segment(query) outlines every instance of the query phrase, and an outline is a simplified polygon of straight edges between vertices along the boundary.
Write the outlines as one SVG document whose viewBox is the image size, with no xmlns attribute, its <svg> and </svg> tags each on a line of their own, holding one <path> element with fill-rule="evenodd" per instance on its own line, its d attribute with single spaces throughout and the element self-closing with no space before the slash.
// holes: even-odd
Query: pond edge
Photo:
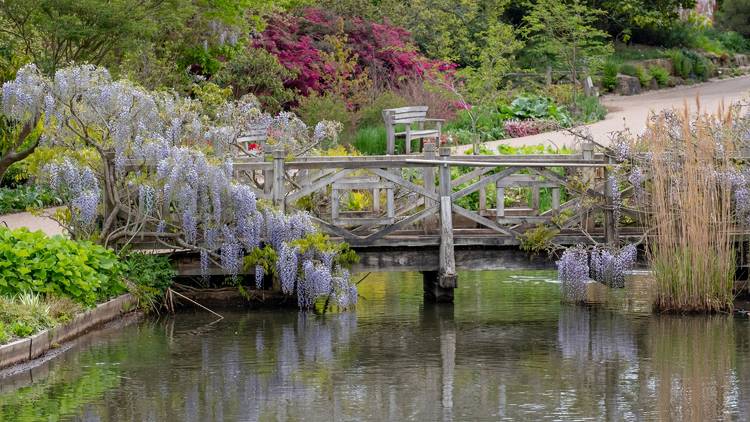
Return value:
<svg viewBox="0 0 750 422">
<path fill-rule="evenodd" d="M 76 338 L 96 327 L 137 309 L 137 299 L 130 294 L 124 294 L 75 316 L 72 321 L 40 332 L 30 337 L 17 340 L 13 342 L 0 346 L 0 369 L 15 365 L 38 358 L 51 349 L 59 347 L 62 343 Z"/>
</svg>

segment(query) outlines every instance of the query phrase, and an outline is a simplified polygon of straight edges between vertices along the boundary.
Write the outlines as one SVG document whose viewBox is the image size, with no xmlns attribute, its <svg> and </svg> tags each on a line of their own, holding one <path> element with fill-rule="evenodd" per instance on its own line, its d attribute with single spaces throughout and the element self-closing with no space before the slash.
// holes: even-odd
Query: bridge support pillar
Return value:
<svg viewBox="0 0 750 422">
<path fill-rule="evenodd" d="M 441 286 L 439 272 L 437 271 L 422 271 L 423 279 L 423 283 L 424 297 L 425 301 L 435 303 L 452 303 L 454 296 L 454 287 L 445 287 Z"/>
</svg>

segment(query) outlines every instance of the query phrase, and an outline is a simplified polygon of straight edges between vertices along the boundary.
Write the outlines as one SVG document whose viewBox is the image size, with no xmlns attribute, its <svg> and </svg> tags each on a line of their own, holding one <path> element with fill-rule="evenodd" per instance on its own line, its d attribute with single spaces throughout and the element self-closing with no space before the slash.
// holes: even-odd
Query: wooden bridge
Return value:
<svg viewBox="0 0 750 422">
<path fill-rule="evenodd" d="M 530 240 L 539 225 L 545 224 L 559 229 L 553 240 L 556 244 L 567 245 L 592 242 L 615 242 L 618 238 L 611 190 L 606 182 L 610 161 L 604 154 L 595 153 L 593 144 L 584 144 L 576 154 L 486 156 L 482 155 L 451 156 L 451 149 L 427 143 L 422 154 L 377 156 L 303 157 L 286 162 L 283 150 L 276 150 L 264 157 L 238 159 L 234 164 L 235 177 L 251 186 L 259 197 L 269 201 L 287 212 L 297 210 L 309 212 L 323 231 L 350 244 L 362 258 L 358 270 L 416 270 L 425 273 L 425 294 L 437 300 L 449 300 L 457 283 L 456 268 L 482 269 L 549 266 L 549 260 L 531 258 L 528 253 L 519 251 L 519 245 Z M 181 272 L 188 274 L 196 269 L 184 266 Z"/>
</svg>

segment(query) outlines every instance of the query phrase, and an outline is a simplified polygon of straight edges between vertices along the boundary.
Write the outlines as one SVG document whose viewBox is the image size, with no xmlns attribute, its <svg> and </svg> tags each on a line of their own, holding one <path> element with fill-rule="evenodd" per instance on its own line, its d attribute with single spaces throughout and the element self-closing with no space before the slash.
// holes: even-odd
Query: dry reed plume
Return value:
<svg viewBox="0 0 750 422">
<path fill-rule="evenodd" d="M 644 205 L 649 209 L 649 226 L 652 231 L 648 249 L 648 257 L 656 278 L 655 310 L 665 312 L 729 312 L 733 306 L 733 281 L 735 266 L 735 254 L 731 232 L 733 227 L 731 185 L 726 176 L 732 168 L 733 137 L 731 133 L 731 113 L 720 112 L 716 115 L 701 115 L 692 118 L 686 106 L 682 113 L 664 113 L 652 121 L 643 137 L 639 140 L 641 150 L 647 150 L 647 169 L 651 179 L 647 181 L 649 194 Z"/>
</svg>

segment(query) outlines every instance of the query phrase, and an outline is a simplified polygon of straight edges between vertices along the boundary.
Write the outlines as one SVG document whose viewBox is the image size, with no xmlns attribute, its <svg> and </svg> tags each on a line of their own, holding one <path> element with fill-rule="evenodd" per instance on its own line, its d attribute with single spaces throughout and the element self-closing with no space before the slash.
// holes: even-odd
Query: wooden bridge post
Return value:
<svg viewBox="0 0 750 422">
<path fill-rule="evenodd" d="M 435 178 L 435 168 L 431 166 L 422 168 L 423 184 L 425 191 L 432 193 L 437 193 Z M 433 143 L 425 143 L 423 148 L 424 160 L 435 160 L 436 156 L 436 145 Z M 436 216 L 430 216 L 424 220 L 423 226 L 425 233 L 435 230 L 438 226 L 438 222 Z M 428 198 L 424 198 L 426 208 L 436 205 L 435 201 Z"/>
<path fill-rule="evenodd" d="M 457 279 L 455 259 L 452 220 L 451 178 L 450 167 L 447 162 L 447 159 L 450 155 L 450 147 L 440 147 L 440 157 L 446 162 L 440 165 L 440 207 L 441 237 L 439 259 L 439 267 L 438 282 L 440 288 L 451 289 L 457 287 Z"/>
<path fill-rule="evenodd" d="M 285 203 L 284 198 L 285 194 L 284 189 L 284 173 L 285 175 L 284 164 L 285 152 L 283 148 L 277 148 L 273 150 L 273 175 L 272 200 L 274 205 L 280 208 L 281 212 L 285 212 Z"/>
</svg>

